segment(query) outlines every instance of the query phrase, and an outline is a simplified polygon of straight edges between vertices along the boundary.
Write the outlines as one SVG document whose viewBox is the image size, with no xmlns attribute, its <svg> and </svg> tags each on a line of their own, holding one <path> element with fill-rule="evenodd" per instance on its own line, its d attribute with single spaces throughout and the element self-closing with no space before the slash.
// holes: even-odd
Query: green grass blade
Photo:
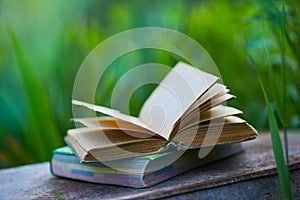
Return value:
<svg viewBox="0 0 300 200">
<path fill-rule="evenodd" d="M 283 126 L 284 132 L 285 150 L 285 154 L 287 166 L 289 163 L 289 153 L 288 149 L 287 130 L 286 131 L 287 123 L 287 112 L 286 100 L 288 99 L 287 94 L 286 88 L 287 86 L 287 73 L 286 54 L 285 42 L 286 36 L 286 15 L 285 10 L 286 0 L 283 0 L 282 2 L 281 21 L 281 66 L 282 80 L 283 93 L 282 98 L 283 98 L 281 106 L 282 106 L 283 113 L 281 113 L 281 119 Z"/>
<path fill-rule="evenodd" d="M 269 122 L 269 126 L 271 135 L 273 150 L 274 155 L 277 167 L 281 186 L 283 190 L 284 196 L 285 194 L 286 199 L 292 199 L 292 193 L 290 184 L 290 180 L 289 171 L 285 161 L 281 142 L 278 129 L 278 125 L 274 114 L 270 104 L 264 87 L 262 83 L 261 79 L 259 79 L 264 96 L 267 108 Z"/>
<path fill-rule="evenodd" d="M 24 49 L 13 32 L 13 31 L 9 29 L 11 41 L 18 68 L 20 72 L 23 84 L 27 102 L 28 118 L 28 131 L 25 136 L 30 138 L 31 143 L 26 145 L 29 145 L 33 152 L 30 153 L 37 156 L 37 161 L 42 161 L 50 159 L 51 150 L 62 145 L 62 140 L 57 127 L 55 123 L 50 105 L 46 93 L 41 84 L 37 76 L 28 59 Z"/>
</svg>

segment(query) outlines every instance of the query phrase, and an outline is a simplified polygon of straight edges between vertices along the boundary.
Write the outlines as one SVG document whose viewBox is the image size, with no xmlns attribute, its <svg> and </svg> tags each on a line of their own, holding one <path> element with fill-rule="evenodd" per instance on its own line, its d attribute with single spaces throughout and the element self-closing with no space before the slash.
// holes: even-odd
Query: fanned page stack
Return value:
<svg viewBox="0 0 300 200">
<path fill-rule="evenodd" d="M 68 130 L 66 141 L 73 149 L 82 162 L 88 162 L 118 159 L 150 154 L 156 152 L 161 152 L 167 150 L 171 144 L 181 149 L 190 149 L 239 142 L 255 138 L 258 132 L 246 122 L 235 115 L 243 113 L 240 110 L 222 105 L 227 101 L 235 98 L 224 85 L 220 84 L 217 77 L 202 71 L 187 64 L 180 62 L 170 71 L 149 97 L 143 105 L 138 117 L 129 116 L 120 112 L 120 111 L 75 100 L 71 101 L 74 105 L 83 106 L 94 111 L 107 115 L 108 116 L 93 118 L 78 118 L 73 120 L 82 124 L 87 127 Z"/>
</svg>

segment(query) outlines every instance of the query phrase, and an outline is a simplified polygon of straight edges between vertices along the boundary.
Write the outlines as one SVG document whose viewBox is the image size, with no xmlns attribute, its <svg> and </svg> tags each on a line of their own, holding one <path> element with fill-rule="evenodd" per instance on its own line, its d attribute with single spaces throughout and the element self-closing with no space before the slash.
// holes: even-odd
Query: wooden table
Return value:
<svg viewBox="0 0 300 200">
<path fill-rule="evenodd" d="M 147 198 L 184 199 L 271 199 L 277 198 L 282 199 L 280 186 L 276 170 L 269 134 L 261 134 L 256 140 L 245 142 L 244 145 L 245 151 L 239 155 L 198 168 L 177 176 L 155 186 L 145 189 L 134 189 L 125 187 L 95 184 L 72 180 L 53 177 L 50 173 L 49 168 L 49 163 L 44 163 L 29 165 L 8 169 L 0 170 L 0 199 L 143 199 Z M 300 133 L 296 134 L 289 134 L 290 165 L 292 186 L 295 199 L 300 199 Z"/>
</svg>

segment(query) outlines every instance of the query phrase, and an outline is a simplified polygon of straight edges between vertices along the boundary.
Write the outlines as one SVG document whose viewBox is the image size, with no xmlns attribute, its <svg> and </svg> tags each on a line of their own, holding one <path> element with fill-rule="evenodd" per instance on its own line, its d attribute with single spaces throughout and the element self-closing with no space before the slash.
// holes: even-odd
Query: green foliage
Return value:
<svg viewBox="0 0 300 200">
<path fill-rule="evenodd" d="M 255 4 L 255 9 L 253 17 L 248 18 L 249 28 L 246 33 L 247 41 L 246 49 L 248 53 L 249 64 L 261 77 L 266 89 L 267 94 L 276 105 L 277 116 L 280 120 L 282 126 L 294 128 L 299 127 L 299 113 L 298 109 L 295 109 L 295 102 L 299 101 L 299 92 L 300 87 L 299 76 L 299 58 L 296 51 L 299 38 L 294 36 L 300 34 L 299 30 L 295 29 L 298 23 L 298 8 L 291 3 L 283 7 L 280 1 L 257 1 Z"/>
<path fill-rule="evenodd" d="M 244 111 L 243 117 L 257 129 L 267 129 L 267 112 L 264 108 L 264 101 L 256 74 L 259 73 L 270 101 L 286 105 L 286 115 L 280 113 L 274 117 L 286 119 L 287 127 L 300 128 L 300 95 L 299 63 L 300 55 L 299 3 L 295 0 L 287 2 L 286 26 L 284 33 L 286 37 L 285 54 L 286 94 L 284 99 L 276 101 L 282 97 L 281 79 L 281 27 L 280 2 L 266 1 L 182 1 L 90 1 L 68 0 L 39 1 L 27 0 L 21 2 L 2 0 L 0 6 L 0 108 L 2 112 L 0 116 L 0 167 L 5 167 L 50 159 L 51 149 L 60 145 L 67 129 L 74 125 L 68 120 L 72 118 L 71 103 L 73 85 L 77 70 L 88 53 L 99 43 L 114 34 L 133 28 L 148 26 L 157 26 L 177 30 L 195 39 L 206 49 L 218 66 L 224 82 L 238 98 L 230 104 Z M 125 55 L 113 62 L 99 82 L 96 98 L 98 104 L 110 106 L 112 90 L 120 77 L 134 66 L 150 62 L 172 65 L 182 58 L 157 50 L 142 50 Z M 130 100 L 129 112 L 135 116 L 138 112 L 141 104 L 155 87 L 150 85 L 136 91 Z M 124 87 L 124 94 L 134 84 L 131 79 Z M 87 84 L 86 91 L 90 90 Z"/>
<path fill-rule="evenodd" d="M 278 171 L 281 186 L 283 190 L 284 196 L 285 194 L 286 199 L 292 199 L 292 193 L 290 185 L 289 170 L 284 158 L 283 150 L 280 137 L 279 135 L 279 131 L 276 119 L 274 113 L 274 112 L 269 101 L 263 85 L 261 81 L 260 79 L 260 81 L 261 87 L 263 92 L 267 108 L 269 121 L 269 125 L 271 136 L 273 148 L 274 155 Z"/>
<path fill-rule="evenodd" d="M 26 146 L 25 150 L 28 150 L 27 154 L 32 156 L 38 161 L 45 161 L 49 159 L 49 152 L 54 148 L 56 148 L 62 145 L 61 137 L 58 131 L 57 125 L 53 117 L 52 110 L 48 102 L 48 98 L 37 77 L 33 69 L 30 64 L 28 59 L 21 45 L 12 31 L 10 29 L 10 34 L 15 57 L 16 55 L 17 66 L 21 73 L 21 77 L 23 85 L 24 92 L 26 96 L 26 106 L 28 110 L 28 114 L 27 118 L 28 128 L 21 134 L 27 134 L 22 136 L 22 137 Z"/>
<path fill-rule="evenodd" d="M 260 11 L 260 17 L 258 22 L 264 26 L 262 34 L 263 49 L 266 56 L 265 61 L 266 61 L 265 65 L 268 71 L 269 80 L 265 78 L 264 79 L 265 84 L 269 84 L 268 87 L 272 92 L 267 95 L 264 86 L 260 78 L 260 83 L 262 88 L 267 108 L 269 121 L 269 125 L 272 141 L 274 154 L 282 189 L 286 199 L 292 199 L 292 194 L 290 184 L 289 170 L 288 169 L 289 159 L 287 133 L 287 129 L 292 123 L 293 110 L 291 97 L 299 94 L 295 93 L 288 93 L 288 87 L 295 87 L 295 82 L 290 80 L 293 78 L 297 78 L 297 71 L 299 72 L 299 67 L 294 65 L 292 61 L 299 64 L 294 45 L 292 44 L 290 35 L 295 30 L 289 26 L 291 24 L 287 23 L 287 17 L 291 19 L 295 18 L 295 13 L 291 12 L 292 8 L 290 4 L 287 8 L 285 0 L 280 1 L 282 2 L 276 4 L 267 1 L 257 5 L 257 7 Z M 284 159 L 283 151 L 279 134 L 279 126 L 278 128 L 277 119 L 281 123 L 284 132 L 285 150 L 286 161 Z M 267 40 L 270 36 L 274 38 L 277 45 L 272 47 Z M 275 104 L 272 109 L 268 96 L 271 96 Z M 253 63 L 257 62 L 259 65 L 259 57 L 251 57 Z M 261 76 L 262 73 L 261 69 L 257 69 L 257 70 Z M 276 110 L 277 120 L 274 114 Z M 291 73 L 294 69 L 296 73 Z M 289 42 L 286 46 L 286 40 Z"/>
</svg>

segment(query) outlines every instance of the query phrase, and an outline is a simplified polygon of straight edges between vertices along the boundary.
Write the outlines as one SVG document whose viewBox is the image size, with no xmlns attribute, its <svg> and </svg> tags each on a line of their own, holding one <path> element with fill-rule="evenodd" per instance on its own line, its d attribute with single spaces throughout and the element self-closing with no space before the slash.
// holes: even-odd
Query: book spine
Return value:
<svg viewBox="0 0 300 200">
<path fill-rule="evenodd" d="M 100 167 L 93 167 L 86 164 L 81 164 L 77 158 L 73 155 L 63 155 L 54 153 L 51 160 L 50 165 L 50 169 L 51 173 L 55 176 L 79 180 L 96 183 L 100 183 L 118 185 L 134 187 L 144 187 L 144 184 L 142 180 L 142 174 L 138 174 L 130 173 L 126 174 L 125 172 L 114 170 L 104 166 Z"/>
</svg>

